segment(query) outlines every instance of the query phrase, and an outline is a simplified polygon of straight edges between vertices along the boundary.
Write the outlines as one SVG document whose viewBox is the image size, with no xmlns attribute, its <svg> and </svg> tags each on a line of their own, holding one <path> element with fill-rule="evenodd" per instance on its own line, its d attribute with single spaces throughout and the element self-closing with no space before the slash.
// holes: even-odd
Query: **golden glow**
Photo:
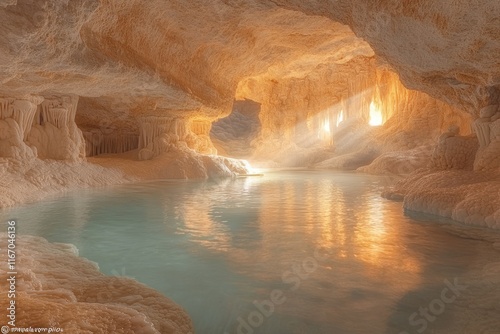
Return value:
<svg viewBox="0 0 500 334">
<path fill-rule="evenodd" d="M 342 121 L 343 123 L 344 117 L 344 112 L 345 111 L 341 110 L 337 117 L 336 127 L 337 125 L 337 128 Z"/>
<path fill-rule="evenodd" d="M 244 159 L 240 160 L 244 165 L 247 170 L 248 170 L 248 174 L 258 174 L 259 172 L 254 168 L 252 166 L 248 160 L 242 160 Z"/>
<path fill-rule="evenodd" d="M 179 215 L 183 215 L 184 225 L 178 229 L 177 233 L 182 234 L 189 234 L 191 237 L 191 242 L 196 243 L 212 251 L 224 253 L 231 249 L 231 240 L 226 221 L 219 221 L 223 218 L 217 213 L 212 212 L 212 204 L 214 200 L 218 200 L 216 196 L 212 198 L 205 196 L 200 192 L 194 196 L 196 205 L 184 205 L 179 210 Z M 171 213 L 172 208 L 167 205 L 170 203 L 165 203 L 164 211 L 167 218 Z M 165 225 L 168 226 L 168 220 L 165 220 Z"/>
<path fill-rule="evenodd" d="M 317 134 L 317 138 L 324 142 L 324 143 L 328 143 L 332 141 L 331 140 L 332 136 L 331 135 L 330 118 L 326 111 L 324 112 L 319 115 L 318 114 L 314 123 L 316 124 L 315 131 Z M 306 133 L 303 137 L 307 140 L 306 138 L 309 137 Z"/>
<path fill-rule="evenodd" d="M 323 130 L 328 133 L 330 133 L 331 129 L 330 131 L 330 122 L 328 119 L 324 122 L 323 126 Z"/>
<path fill-rule="evenodd" d="M 315 182 L 307 181 L 302 185 L 295 185 L 291 183 L 278 184 L 263 182 L 263 178 L 247 178 L 242 190 L 247 193 L 254 185 L 259 185 L 261 197 L 259 203 L 258 213 L 252 222 L 258 225 L 262 233 L 261 250 L 248 253 L 244 250 L 234 248 L 232 241 L 234 237 L 227 221 L 222 221 L 223 217 L 212 211 L 217 201 L 226 199 L 199 195 L 195 197 L 196 206 L 187 205 L 181 209 L 184 223 L 178 232 L 191 234 L 191 241 L 213 251 L 230 254 L 235 261 L 240 257 L 258 259 L 265 259 L 275 251 L 276 239 L 301 238 L 333 252 L 334 256 L 344 259 L 355 259 L 363 262 L 374 280 L 386 278 L 379 268 L 399 267 L 408 273 L 419 274 L 423 268 L 417 258 L 399 256 L 398 242 L 403 231 L 401 225 L 392 221 L 393 217 L 385 214 L 387 202 L 378 197 L 360 197 L 355 214 L 346 205 L 345 190 L 329 182 L 322 183 L 319 187 Z M 231 185 L 231 181 L 217 186 L 223 188 Z M 171 208 L 166 208 L 165 213 L 171 214 Z M 269 221 L 282 221 L 278 224 L 273 224 Z M 356 223 L 351 220 L 354 214 Z M 296 210 L 302 206 L 304 210 Z"/>
<path fill-rule="evenodd" d="M 193 247 L 193 252 L 203 254 L 203 250 L 215 254 L 227 262 L 229 267 L 250 280 L 261 282 L 279 281 L 287 271 L 292 271 L 294 266 L 313 256 L 316 248 L 327 256 L 326 260 L 318 261 L 319 268 L 308 276 L 312 282 L 332 282 L 332 277 L 338 277 L 332 285 L 338 287 L 339 294 L 348 301 L 351 289 L 344 287 L 357 286 L 349 281 L 354 276 L 363 280 L 362 285 L 381 287 L 398 299 L 420 286 L 424 267 L 421 258 L 403 245 L 408 226 L 401 223 L 399 215 L 391 215 L 390 204 L 375 194 L 371 196 L 350 186 L 351 180 L 348 175 L 340 184 L 325 179 L 318 183 L 312 174 L 304 174 L 305 179 L 302 183 L 272 181 L 276 176 L 270 173 L 264 178 L 247 178 L 243 188 L 234 189 L 234 182 L 218 184 L 191 197 L 181 210 L 183 224 L 178 224 L 178 233 L 187 234 L 191 243 L 203 248 Z M 248 203 L 242 198 L 229 201 L 230 206 L 225 209 L 223 205 L 227 205 L 227 194 L 235 190 L 247 193 L 249 199 L 255 198 Z M 332 320 L 339 321 L 345 315 L 335 313 Z M 166 214 L 172 214 L 172 208 L 167 201 Z M 305 308 L 316 304 L 305 300 Z M 365 307 L 355 300 L 353 305 Z M 257 191 L 257 197 L 252 196 L 252 191 Z M 307 282 L 301 288 L 308 289 Z M 315 296 L 323 292 L 311 292 Z M 370 302 L 366 307 L 373 309 Z M 391 316 L 384 314 L 384 320 Z"/>
<path fill-rule="evenodd" d="M 383 123 L 383 116 L 381 111 L 374 101 L 372 101 L 370 105 L 370 117 L 369 124 L 372 126 L 381 126 Z"/>
</svg>

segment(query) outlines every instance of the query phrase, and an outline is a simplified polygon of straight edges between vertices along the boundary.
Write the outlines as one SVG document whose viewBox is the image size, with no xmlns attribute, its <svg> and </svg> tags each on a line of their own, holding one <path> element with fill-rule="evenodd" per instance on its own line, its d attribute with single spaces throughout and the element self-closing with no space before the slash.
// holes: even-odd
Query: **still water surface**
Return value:
<svg viewBox="0 0 500 334">
<path fill-rule="evenodd" d="M 415 317 L 412 325 L 409 320 L 410 315 L 439 297 L 446 285 L 443 281 L 467 276 L 468 272 L 499 258 L 499 252 L 493 249 L 491 239 L 500 240 L 497 234 L 430 218 L 404 215 L 400 204 L 379 197 L 387 179 L 359 174 L 310 171 L 270 172 L 262 177 L 250 177 L 231 180 L 199 182 L 161 181 L 74 192 L 42 202 L 0 212 L 1 219 L 18 218 L 18 233 L 42 236 L 53 242 L 73 243 L 80 251 L 80 255 L 98 263 L 103 273 L 132 277 L 162 292 L 184 307 L 192 318 L 198 334 L 246 333 L 287 334 L 376 333 L 414 333 L 423 328 L 422 316 Z M 456 305 L 446 305 L 448 309 L 426 325 L 427 330 L 442 330 L 453 324 Z M 481 233 L 489 235 L 490 241 L 481 240 Z"/>
</svg>

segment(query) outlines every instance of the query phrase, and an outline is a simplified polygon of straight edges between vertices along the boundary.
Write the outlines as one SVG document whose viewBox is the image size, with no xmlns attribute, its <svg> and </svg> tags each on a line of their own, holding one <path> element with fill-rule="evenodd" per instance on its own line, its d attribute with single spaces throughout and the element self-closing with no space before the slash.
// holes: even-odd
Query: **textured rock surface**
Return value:
<svg viewBox="0 0 500 334">
<path fill-rule="evenodd" d="M 314 165 L 329 168 L 357 168 L 374 173 L 407 173 L 428 165 L 434 150 L 434 168 L 471 168 L 496 174 L 500 166 L 498 137 L 500 68 L 498 56 L 500 49 L 500 3 L 491 0 L 439 2 L 424 0 L 405 2 L 385 0 L 370 1 L 226 0 L 194 1 L 172 0 L 132 1 L 106 0 L 64 1 L 5 0 L 0 3 L 0 94 L 2 100 L 0 118 L 0 157 L 40 164 L 38 158 L 80 162 L 84 157 L 115 153 L 116 165 L 130 164 L 137 172 L 139 160 L 150 161 L 151 174 L 185 176 L 227 175 L 226 162 L 213 157 L 215 150 L 209 137 L 212 122 L 230 113 L 234 98 L 248 98 L 261 104 L 259 135 L 251 141 L 255 158 L 293 165 Z M 468 136 L 472 127 L 477 136 L 480 148 L 473 160 L 474 144 L 457 136 Z M 113 157 L 108 156 L 98 161 L 108 167 L 113 165 Z M 374 114 L 379 118 L 382 127 L 367 127 L 373 120 Z M 449 127 L 458 127 L 459 133 L 446 137 Z M 67 97 L 80 99 L 76 111 Z M 164 173 L 159 171 L 159 160 L 169 165 Z M 241 170 L 244 163 L 231 164 L 229 169 Z M 187 172 L 182 169 L 191 165 L 199 166 Z M 412 158 L 404 162 L 405 151 Z"/>
<path fill-rule="evenodd" d="M 0 209 L 22 203 L 33 202 L 65 190 L 86 187 L 96 187 L 133 181 L 138 179 L 132 176 L 128 176 L 114 168 L 107 169 L 89 163 L 73 162 L 73 163 L 57 161 L 44 161 L 36 159 L 29 161 L 22 161 L 11 159 L 4 159 L 0 158 L 0 173 L 2 177 L 0 179 Z"/>
<path fill-rule="evenodd" d="M 384 194 L 388 198 L 400 199 L 404 197 L 404 205 L 405 209 L 451 218 L 463 223 L 500 229 L 500 178 L 498 173 L 488 172 L 476 172 L 460 170 L 456 171 L 435 171 L 423 169 L 415 172 L 408 178 L 398 183 Z"/>
<path fill-rule="evenodd" d="M 121 277 L 109 277 L 102 274 L 96 264 L 78 256 L 78 251 L 73 245 L 63 244 L 52 244 L 43 238 L 25 236 L 17 238 L 17 250 L 16 264 L 18 268 L 16 287 L 16 327 L 50 328 L 57 327 L 68 333 L 95 334 L 120 333 L 181 334 L 193 333 L 193 329 L 189 317 L 183 309 L 161 294 L 132 279 Z M 3 250 L 7 248 L 7 233 L 0 233 L 1 238 L 0 245 Z M 6 265 L 1 265 L 0 278 L 5 282 L 8 277 Z M 8 293 L 7 285 L 3 283 L 0 291 L 5 297 Z M 0 304 L 3 309 L 7 308 L 8 299 L 2 297 Z M 6 253 L 1 255 L 2 263 L 7 263 Z"/>
<path fill-rule="evenodd" d="M 153 112 L 218 116 L 228 112 L 237 85 L 242 79 L 269 72 L 277 78 L 292 74 L 306 73 L 319 65 L 343 64 L 358 56 L 373 56 L 373 51 L 391 65 L 410 88 L 422 90 L 436 97 L 447 100 L 478 116 L 481 108 L 498 103 L 500 72 L 498 60 L 500 3 L 487 0 L 480 0 L 473 4 L 467 1 L 437 3 L 427 0 L 404 3 L 386 0 L 368 1 L 303 2 L 294 0 L 254 1 L 221 0 L 185 2 L 180 0 L 143 2 L 110 0 L 105 1 L 89 0 L 76 2 L 18 0 L 4 3 L 0 12 L 2 25 L 0 74 L 2 85 L 0 93 L 6 97 L 53 92 L 71 93 L 96 99 L 100 111 L 114 113 L 125 110 L 140 114 Z"/>
<path fill-rule="evenodd" d="M 82 121 L 95 125 L 96 111 L 101 111 L 99 118 L 128 111 L 133 115 L 150 114 L 180 116 L 207 116 L 216 117 L 229 113 L 236 86 L 241 79 L 266 71 L 271 67 L 277 72 L 285 73 L 293 67 L 300 71 L 323 62 L 344 62 L 360 54 L 372 56 L 373 52 L 368 45 L 354 35 L 348 27 L 321 17 L 310 17 L 302 13 L 283 9 L 271 3 L 261 4 L 255 3 L 212 1 L 150 1 L 146 4 L 139 1 L 104 1 L 62 2 L 51 0 L 38 1 L 18 0 L 16 5 L 7 6 L 0 12 L 3 32 L 0 75 L 2 82 L 0 94 L 7 96 L 56 92 L 71 93 L 86 97 L 90 115 L 82 110 Z"/>
<path fill-rule="evenodd" d="M 500 2 L 488 0 L 480 0 L 472 2 L 465 0 L 436 2 L 431 0 L 420 0 L 408 2 L 387 0 L 358 0 L 316 1 L 304 2 L 297 0 L 272 0 L 282 7 L 303 11 L 309 14 L 329 17 L 336 21 L 348 24 L 358 36 L 366 40 L 377 55 L 389 63 L 400 75 L 404 83 L 410 88 L 420 90 L 449 102 L 475 115 L 484 107 L 493 104 L 498 104 L 500 79 L 500 65 L 497 55 L 500 50 L 500 22 Z"/>
<path fill-rule="evenodd" d="M 104 185 L 144 179 L 226 177 L 250 171 L 246 162 L 215 156 L 217 146 L 223 152 L 275 164 L 355 169 L 374 174 L 411 174 L 386 193 L 386 197 L 403 200 L 406 209 L 446 216 L 464 223 L 500 228 L 500 2 L 495 0 L 413 1 L 375 0 L 146 0 L 0 0 L 0 208 L 37 199 L 69 188 Z M 166 298 L 131 280 L 103 277 L 93 265 L 75 256 L 67 247 L 27 237 L 22 267 L 26 269 L 19 296 L 23 311 L 19 315 L 20 324 L 45 327 L 55 318 L 70 333 L 187 333 L 192 329 L 186 314 Z M 213 127 L 211 123 L 231 113 L 234 99 L 250 99 L 260 104 L 259 112 L 248 119 L 234 117 L 236 123 Z M 210 140 L 210 132 L 220 142 Z M 253 131 L 241 131 L 248 125 Z"/>
<path fill-rule="evenodd" d="M 440 139 L 433 153 L 432 162 L 434 167 L 438 169 L 453 169 L 472 170 L 473 168 L 475 158 L 479 145 L 476 137 L 466 137 L 456 136 L 453 134 L 445 133 Z"/>
<path fill-rule="evenodd" d="M 295 77 L 285 78 L 278 81 L 267 76 L 255 77 L 242 83 L 237 92 L 239 98 L 249 98 L 261 103 L 259 137 L 252 143 L 256 148 L 251 160 L 273 160 L 282 164 L 307 165 L 319 160 L 329 160 L 320 163 L 319 167 L 355 169 L 368 164 L 382 154 L 397 151 L 402 152 L 424 146 L 430 154 L 439 137 L 451 127 L 457 128 L 458 132 L 465 135 L 470 133 L 471 117 L 457 109 L 424 93 L 406 89 L 393 72 L 378 68 L 374 59 L 361 57 L 342 65 L 323 66 L 303 77 Z M 379 111 L 380 122 L 386 122 L 380 127 L 369 127 L 373 111 Z M 323 146 L 333 153 L 324 152 L 318 156 L 318 150 L 310 148 Z"/>
<path fill-rule="evenodd" d="M 259 117 L 261 110 L 260 104 L 250 100 L 240 100 L 234 102 L 233 111 L 229 116 L 214 123 L 211 129 L 210 136 L 218 152 L 218 154 L 240 158 L 250 158 L 255 150 L 256 143 L 255 141 L 259 135 L 262 129 L 261 123 Z"/>
</svg>

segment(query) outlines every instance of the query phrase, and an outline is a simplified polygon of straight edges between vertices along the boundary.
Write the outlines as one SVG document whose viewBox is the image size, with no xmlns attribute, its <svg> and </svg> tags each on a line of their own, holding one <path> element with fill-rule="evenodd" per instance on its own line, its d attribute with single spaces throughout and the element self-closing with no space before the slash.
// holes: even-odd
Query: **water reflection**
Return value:
<svg viewBox="0 0 500 334">
<path fill-rule="evenodd" d="M 255 333 L 385 333 L 391 328 L 404 328 L 407 309 L 411 310 L 421 291 L 445 278 L 452 277 L 488 252 L 482 243 L 456 237 L 435 226 L 418 224 L 412 219 L 401 214 L 401 205 L 380 198 L 381 179 L 374 177 L 351 174 L 334 174 L 326 172 L 283 172 L 259 177 L 252 177 L 216 182 L 159 182 L 76 192 L 44 202 L 1 212 L 2 219 L 18 217 L 22 233 L 40 235 L 52 241 L 73 243 L 80 249 L 81 255 L 97 262 L 105 273 L 120 272 L 125 268 L 127 274 L 163 292 L 184 306 L 193 317 L 198 333 L 236 333 L 239 316 L 243 319 L 255 309 L 253 302 L 267 300 L 273 290 L 279 289 L 286 295 L 286 302 L 275 309 L 273 316 L 266 319 Z M 310 262 L 318 248 L 329 255 L 325 258 Z M 304 274 L 305 263 L 314 269 Z"/>
<path fill-rule="evenodd" d="M 172 211 L 172 199 L 176 204 L 177 219 L 181 221 L 176 232 L 188 236 L 190 241 L 208 252 L 222 254 L 231 271 L 253 282 L 258 282 L 257 286 L 266 285 L 290 289 L 282 280 L 282 273 L 311 256 L 317 247 L 327 248 L 331 255 L 308 280 L 281 309 L 282 316 L 289 318 L 302 318 L 327 326 L 348 320 L 354 323 L 359 315 L 373 315 L 371 326 L 382 328 L 390 314 L 394 300 L 420 284 L 421 260 L 400 246 L 405 233 L 400 214 L 393 214 L 397 204 L 386 201 L 371 191 L 371 184 L 362 185 L 354 175 L 343 175 L 343 182 L 332 178 L 322 179 L 321 175 L 305 174 L 305 179 L 293 182 L 286 178 L 250 178 L 228 182 L 207 184 L 187 193 L 185 198 L 175 200 L 170 196 L 164 199 L 164 216 L 168 217 Z M 257 296 L 265 297 L 268 289 L 259 290 Z M 341 300 L 343 308 L 335 307 Z M 169 225 L 170 219 L 165 219 L 165 224 Z M 251 305 L 252 300 L 248 298 L 247 303 Z M 193 247 L 195 253 L 201 251 Z M 325 292 L 334 292 L 325 296 Z"/>
</svg>

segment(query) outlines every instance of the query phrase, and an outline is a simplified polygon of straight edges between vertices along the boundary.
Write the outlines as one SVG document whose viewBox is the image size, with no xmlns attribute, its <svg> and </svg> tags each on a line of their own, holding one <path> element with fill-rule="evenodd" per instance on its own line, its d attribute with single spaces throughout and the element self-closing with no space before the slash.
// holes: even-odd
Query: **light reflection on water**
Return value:
<svg viewBox="0 0 500 334">
<path fill-rule="evenodd" d="M 270 173 L 263 177 L 253 177 L 215 182 L 183 182 L 163 181 L 93 190 L 83 190 L 36 204 L 28 205 L 0 213 L 3 220 L 16 217 L 20 233 L 43 236 L 50 241 L 72 243 L 78 247 L 81 255 L 99 263 L 101 270 L 107 274 L 125 274 L 161 291 L 186 308 L 193 320 L 198 333 L 237 333 L 238 318 L 245 319 L 256 310 L 253 301 L 269 300 L 273 289 L 282 291 L 286 299 L 254 332 L 275 334 L 316 333 L 398 333 L 409 328 L 408 316 L 430 297 L 437 295 L 444 279 L 452 279 L 466 273 L 470 268 L 498 255 L 487 242 L 460 237 L 436 224 L 425 224 L 403 215 L 400 203 L 387 201 L 379 196 L 384 183 L 384 178 L 346 173 L 290 172 Z M 318 249 L 329 254 L 327 258 L 311 264 L 310 260 Z M 310 274 L 295 270 L 309 261 Z M 466 227 L 451 227 L 465 233 Z"/>
</svg>

